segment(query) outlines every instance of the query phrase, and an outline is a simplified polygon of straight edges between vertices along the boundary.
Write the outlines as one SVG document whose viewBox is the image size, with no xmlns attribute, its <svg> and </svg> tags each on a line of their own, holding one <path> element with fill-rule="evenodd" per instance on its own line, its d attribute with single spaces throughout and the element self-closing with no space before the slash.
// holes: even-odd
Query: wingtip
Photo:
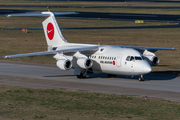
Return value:
<svg viewBox="0 0 180 120">
<path fill-rule="evenodd" d="M 10 58 L 9 56 L 3 56 L 5 59 Z"/>
<path fill-rule="evenodd" d="M 176 48 L 172 48 L 174 50 L 178 50 Z"/>
<path fill-rule="evenodd" d="M 10 15 L 6 15 L 7 18 L 8 16 L 8 18 L 12 16 Z"/>
</svg>

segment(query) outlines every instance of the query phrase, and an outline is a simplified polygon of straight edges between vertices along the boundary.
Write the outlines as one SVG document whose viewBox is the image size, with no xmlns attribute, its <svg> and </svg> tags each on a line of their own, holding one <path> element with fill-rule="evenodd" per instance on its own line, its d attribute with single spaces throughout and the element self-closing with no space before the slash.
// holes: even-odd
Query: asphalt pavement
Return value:
<svg viewBox="0 0 180 120">
<path fill-rule="evenodd" d="M 129 13 L 112 13 L 96 12 L 78 12 L 78 14 L 67 15 L 55 16 L 61 18 L 65 18 L 82 19 L 93 19 L 110 20 L 120 20 L 131 21 L 138 20 L 151 21 L 170 22 L 180 22 L 180 15 L 173 15 L 157 14 L 145 14 Z M 7 14 L 24 13 L 32 12 L 35 13 L 39 13 L 40 11 L 21 10 L 2 9 L 0 11 L 0 15 L 3 16 L 7 15 Z"/>
<path fill-rule="evenodd" d="M 77 79 L 73 74 L 73 70 L 65 71 L 61 70 L 54 65 L 38 64 L 27 63 L 17 62 L 11 62 L 1 61 L 0 66 L 0 85 L 16 86 L 28 88 L 41 89 L 51 89 L 55 88 L 60 89 L 77 90 L 82 91 L 102 93 L 111 94 L 125 95 L 141 97 L 143 96 L 147 96 L 151 98 L 155 98 L 167 100 L 180 101 L 180 79 L 179 75 L 166 74 L 158 73 L 153 73 L 145 75 L 146 81 L 144 82 L 138 82 L 138 76 L 133 78 L 125 76 L 118 76 L 115 78 L 108 78 L 106 74 L 88 74 L 87 79 Z"/>
</svg>

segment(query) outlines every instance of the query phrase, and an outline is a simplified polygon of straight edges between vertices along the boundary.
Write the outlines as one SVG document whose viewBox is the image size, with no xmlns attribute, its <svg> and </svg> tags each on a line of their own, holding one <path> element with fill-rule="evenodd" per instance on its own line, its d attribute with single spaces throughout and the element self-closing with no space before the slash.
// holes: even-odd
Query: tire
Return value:
<svg viewBox="0 0 180 120">
<path fill-rule="evenodd" d="M 139 81 L 145 81 L 144 76 L 143 78 L 139 78 Z"/>
<path fill-rule="evenodd" d="M 81 79 L 83 77 L 81 75 L 77 75 L 77 78 Z"/>
<path fill-rule="evenodd" d="M 111 74 L 107 74 L 108 78 L 113 77 L 113 75 Z"/>
<path fill-rule="evenodd" d="M 113 77 L 117 77 L 117 75 L 113 75 Z"/>
<path fill-rule="evenodd" d="M 80 75 L 77 75 L 77 78 L 82 79 L 82 78 L 86 78 L 86 76 L 83 76 L 82 72 Z"/>
</svg>

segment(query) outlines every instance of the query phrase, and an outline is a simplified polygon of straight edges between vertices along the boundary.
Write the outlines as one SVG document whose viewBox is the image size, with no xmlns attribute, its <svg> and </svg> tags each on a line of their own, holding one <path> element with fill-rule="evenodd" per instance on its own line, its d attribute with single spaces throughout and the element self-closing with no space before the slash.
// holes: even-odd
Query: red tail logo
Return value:
<svg viewBox="0 0 180 120">
<path fill-rule="evenodd" d="M 47 28 L 47 34 L 49 39 L 52 40 L 54 36 L 54 27 L 52 23 L 48 23 Z"/>
</svg>

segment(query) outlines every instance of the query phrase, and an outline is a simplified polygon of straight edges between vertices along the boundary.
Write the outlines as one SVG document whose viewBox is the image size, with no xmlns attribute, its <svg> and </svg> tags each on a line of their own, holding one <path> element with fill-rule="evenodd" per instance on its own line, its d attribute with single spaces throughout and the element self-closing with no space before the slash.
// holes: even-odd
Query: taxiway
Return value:
<svg viewBox="0 0 180 120">
<path fill-rule="evenodd" d="M 90 73 L 86 79 L 77 79 L 73 74 L 73 70 L 67 71 L 63 71 L 56 67 L 52 65 L 34 64 L 30 64 L 26 65 L 25 63 L 17 62 L 7 62 L 1 61 L 0 66 L 0 85 L 16 86 L 28 88 L 43 89 L 50 89 L 54 88 L 61 89 L 75 90 L 92 92 L 123 95 L 136 96 L 140 96 L 138 97 L 147 96 L 153 98 L 165 99 L 166 100 L 180 101 L 180 79 L 179 75 L 171 75 L 156 73 L 152 73 L 145 75 L 146 81 L 144 82 L 139 82 L 137 77 L 132 78 L 125 76 L 117 76 L 117 78 L 107 78 L 106 74 L 95 75 Z"/>
</svg>

